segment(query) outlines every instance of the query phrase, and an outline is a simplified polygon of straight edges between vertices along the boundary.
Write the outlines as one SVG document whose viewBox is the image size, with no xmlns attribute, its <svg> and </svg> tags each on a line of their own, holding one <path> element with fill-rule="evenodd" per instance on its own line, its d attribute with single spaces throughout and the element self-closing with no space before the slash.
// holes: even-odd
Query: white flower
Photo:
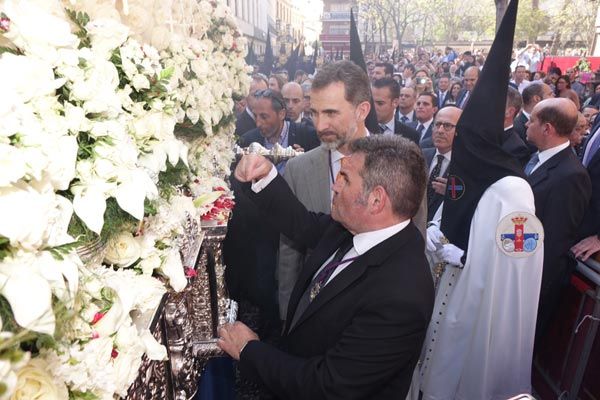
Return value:
<svg viewBox="0 0 600 400">
<path fill-rule="evenodd" d="M 62 220 L 61 224 L 70 217 L 71 210 L 64 202 L 62 197 L 55 195 L 52 191 L 40 192 L 25 184 L 19 184 L 11 187 L 0 188 L 0 235 L 8 238 L 13 246 L 20 246 L 26 249 L 36 249 L 48 242 L 53 228 L 52 224 Z M 66 233 L 66 228 L 63 232 L 55 233 L 58 237 L 49 241 L 60 242 Z"/>
<path fill-rule="evenodd" d="M 106 209 L 106 197 L 104 192 L 99 185 L 90 185 L 74 193 L 73 206 L 74 211 L 76 214 L 89 229 L 98 234 L 100 234 L 104 223 L 104 213 Z M 71 188 L 72 192 L 75 188 Z"/>
<path fill-rule="evenodd" d="M 129 34 L 129 28 L 113 19 L 100 18 L 89 22 L 86 27 L 91 40 L 91 44 L 93 49 L 108 58 L 109 58 L 112 51 L 117 48 L 125 42 Z"/>
<path fill-rule="evenodd" d="M 145 347 L 146 354 L 150 360 L 162 361 L 167 359 L 167 353 L 166 348 L 162 345 L 160 345 L 152 335 L 149 330 L 146 329 L 141 332 L 140 336 L 142 340 Z"/>
<path fill-rule="evenodd" d="M 183 266 L 179 252 L 177 249 L 171 249 L 166 255 L 165 261 L 161 269 L 164 275 L 168 277 L 170 286 L 176 291 L 179 292 L 183 290 L 187 285 L 187 279 L 186 279 Z"/>
<path fill-rule="evenodd" d="M 56 89 L 64 84 L 64 79 L 55 79 L 51 64 L 32 57 L 15 55 L 8 53 L 4 53 L 0 59 L 0 76 L 7 77 L 11 79 L 4 79 L 2 84 L 5 95 L 9 94 L 22 102 L 27 102 L 36 97 L 47 95 L 52 95 Z"/>
<path fill-rule="evenodd" d="M 16 182 L 26 174 L 27 168 L 26 161 L 21 151 L 15 147 L 5 144 L 0 143 L 0 186 L 8 186 L 12 183 Z"/>
<path fill-rule="evenodd" d="M 0 292 L 6 299 L 10 305 L 16 321 L 22 327 L 36 332 L 54 335 L 55 323 L 54 315 L 52 310 L 51 299 L 52 295 L 50 286 L 45 278 L 38 274 L 31 265 L 21 263 L 19 259 L 5 258 L 0 264 Z"/>
<path fill-rule="evenodd" d="M 131 83 L 134 88 L 139 91 L 142 90 L 151 88 L 150 87 L 150 83 L 147 77 L 141 74 L 137 74 L 135 75 L 134 75 Z"/>
<path fill-rule="evenodd" d="M 6 0 L 3 5 L 3 12 L 11 19 L 10 30 L 3 35 L 10 40 L 18 47 L 42 60 L 45 60 L 51 63 L 54 62 L 57 56 L 57 49 L 63 47 L 76 48 L 79 42 L 76 36 L 72 33 L 68 22 L 64 19 L 53 15 L 36 3 L 31 1 Z"/>
<path fill-rule="evenodd" d="M 101 338 L 109 337 L 117 331 L 121 326 L 128 316 L 127 312 L 128 311 L 124 310 L 119 297 L 116 297 L 111 307 L 100 320 L 93 325 L 93 329 L 99 336 Z"/>
<path fill-rule="evenodd" d="M 144 198 L 155 199 L 158 195 L 158 189 L 148 174 L 140 169 L 130 171 L 127 177 L 123 177 L 115 192 L 115 198 L 122 209 L 130 214 L 135 218 L 139 220 L 143 219 L 144 213 Z"/>
<path fill-rule="evenodd" d="M 57 382 L 49 373 L 49 367 L 43 359 L 37 358 L 32 358 L 27 365 L 20 369 L 17 375 L 18 379 L 16 389 L 10 400 L 29 400 L 33 399 L 56 400 L 66 400 L 69 396 L 67 388 L 63 382 Z"/>
<path fill-rule="evenodd" d="M 143 259 L 142 260 L 139 265 L 143 272 L 143 274 L 148 275 L 152 275 L 153 271 L 161 266 L 162 262 L 160 258 L 157 254 L 153 254 L 148 257 Z"/>
<path fill-rule="evenodd" d="M 141 252 L 141 247 L 137 239 L 129 232 L 121 232 L 121 233 L 109 241 L 105 257 L 105 261 L 111 264 L 121 267 L 128 267 L 134 263 L 140 258 Z"/>
</svg>

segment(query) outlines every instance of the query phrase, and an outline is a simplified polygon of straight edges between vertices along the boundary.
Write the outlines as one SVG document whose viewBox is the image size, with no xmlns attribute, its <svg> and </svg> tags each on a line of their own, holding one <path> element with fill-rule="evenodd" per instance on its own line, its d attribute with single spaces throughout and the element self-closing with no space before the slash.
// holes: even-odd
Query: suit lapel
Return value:
<svg viewBox="0 0 600 400">
<path fill-rule="evenodd" d="M 572 152 L 569 146 L 567 148 L 561 151 L 555 155 L 545 162 L 539 167 L 528 177 L 528 181 L 532 187 L 536 186 L 548 178 L 549 172 L 553 169 L 564 159 L 569 156 L 569 152 Z"/>
<path fill-rule="evenodd" d="M 310 256 L 306 261 L 297 279 L 296 283 L 290 296 L 286 321 L 286 329 L 289 329 L 289 325 L 292 321 L 299 302 L 304 292 L 312 280 L 313 277 L 318 270 L 323 264 L 340 246 L 345 239 L 351 234 L 346 229 L 335 235 L 335 240 L 328 240 L 323 247 L 319 246 Z M 323 236 L 328 238 L 332 235 L 327 234 Z"/>
<path fill-rule="evenodd" d="M 418 233 L 412 221 L 406 228 L 375 246 L 362 255 L 343 270 L 321 290 L 316 298 L 312 301 L 291 330 L 289 327 L 300 298 L 306 289 L 314 274 L 339 246 L 350 232 L 345 231 L 346 235 L 337 235 L 336 245 L 332 248 L 328 245 L 326 257 L 322 252 L 320 257 L 311 257 L 309 265 L 304 268 L 292 294 L 288 311 L 288 320 L 286 329 L 293 331 L 322 307 L 333 299 L 362 276 L 368 268 L 382 265 L 393 254 L 404 246 L 405 242 Z M 328 240 L 329 235 L 323 237 Z"/>
</svg>

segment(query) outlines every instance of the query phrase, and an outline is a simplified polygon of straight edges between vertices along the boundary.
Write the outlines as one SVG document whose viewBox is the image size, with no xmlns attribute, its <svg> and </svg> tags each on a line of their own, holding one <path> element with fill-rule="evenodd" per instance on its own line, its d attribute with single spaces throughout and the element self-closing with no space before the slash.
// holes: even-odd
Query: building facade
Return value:
<svg viewBox="0 0 600 400">
<path fill-rule="evenodd" d="M 323 0 L 322 29 L 320 37 L 321 45 L 326 55 L 334 56 L 337 55 L 342 55 L 347 59 L 349 57 L 350 47 L 350 12 L 351 8 L 357 10 L 356 2 L 352 0 Z"/>
</svg>

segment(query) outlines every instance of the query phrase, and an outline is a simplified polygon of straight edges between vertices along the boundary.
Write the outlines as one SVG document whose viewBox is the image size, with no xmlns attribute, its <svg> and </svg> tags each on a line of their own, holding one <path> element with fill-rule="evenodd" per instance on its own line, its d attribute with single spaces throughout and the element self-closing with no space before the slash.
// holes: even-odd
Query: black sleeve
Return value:
<svg viewBox="0 0 600 400">
<path fill-rule="evenodd" d="M 262 215 L 280 232 L 296 243 L 309 248 L 314 248 L 317 244 L 325 231 L 332 224 L 332 219 L 328 214 L 309 212 L 306 208 L 295 196 L 283 178 L 278 174 L 273 181 L 258 193 L 254 193 L 251 189 L 250 184 L 243 184 L 244 192 L 260 210 Z"/>
</svg>

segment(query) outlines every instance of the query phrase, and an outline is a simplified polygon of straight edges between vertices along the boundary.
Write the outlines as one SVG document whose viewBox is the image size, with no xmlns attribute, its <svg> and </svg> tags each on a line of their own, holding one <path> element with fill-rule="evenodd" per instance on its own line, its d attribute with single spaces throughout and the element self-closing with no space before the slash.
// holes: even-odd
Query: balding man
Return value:
<svg viewBox="0 0 600 400">
<path fill-rule="evenodd" d="M 562 291 L 567 286 L 575 263 L 568 255 L 568 251 L 575 241 L 578 227 L 581 222 L 591 195 L 591 182 L 587 172 L 570 148 L 569 136 L 576 124 L 578 117 L 578 112 L 572 101 L 563 98 L 541 100 L 534 108 L 527 126 L 527 139 L 539 149 L 533 156 L 525 168 L 525 173 L 534 193 L 536 215 L 541 221 L 545 229 L 544 262 L 536 331 L 537 352 L 541 351 L 539 338 L 543 335 L 560 301 Z"/>
<path fill-rule="evenodd" d="M 427 148 L 423 149 L 423 154 L 428 166 L 429 177 L 427 189 L 427 198 L 428 212 L 427 221 L 431 221 L 442 203 L 446 189 L 448 172 L 448 168 L 451 161 L 452 147 L 456 133 L 456 126 L 460 117 L 462 110 L 454 106 L 448 106 L 439 110 L 435 117 L 433 124 L 432 136 L 434 148 Z"/>
<path fill-rule="evenodd" d="M 514 130 L 519 136 L 528 146 L 531 153 L 538 151 L 533 144 L 527 142 L 527 138 L 526 131 L 527 131 L 526 124 L 529 120 L 532 111 L 536 104 L 545 99 L 553 97 L 553 92 L 549 85 L 535 82 L 525 88 L 522 93 L 522 99 L 523 103 L 521 111 L 514 120 Z"/>
<path fill-rule="evenodd" d="M 289 120 L 298 124 L 302 123 L 304 124 L 308 123 L 312 127 L 312 122 L 307 118 L 304 117 L 304 98 L 302 86 L 296 82 L 287 82 L 283 87 L 281 92 L 285 102 L 287 111 L 286 116 Z"/>
<path fill-rule="evenodd" d="M 254 96 L 257 91 L 263 90 L 268 88 L 268 82 L 266 77 L 260 73 L 253 75 L 248 95 L 246 98 L 246 108 L 237 116 L 236 123 L 235 136 L 240 137 L 247 132 L 257 127 L 256 123 L 256 119 L 253 108 L 256 102 L 255 96 Z"/>
<path fill-rule="evenodd" d="M 472 91 L 476 84 L 479 77 L 480 73 L 479 67 L 475 66 L 470 66 L 472 67 L 467 68 L 464 74 L 463 80 L 463 84 L 464 88 L 459 95 L 457 101 L 457 105 L 463 110 L 466 105 Z"/>
</svg>

